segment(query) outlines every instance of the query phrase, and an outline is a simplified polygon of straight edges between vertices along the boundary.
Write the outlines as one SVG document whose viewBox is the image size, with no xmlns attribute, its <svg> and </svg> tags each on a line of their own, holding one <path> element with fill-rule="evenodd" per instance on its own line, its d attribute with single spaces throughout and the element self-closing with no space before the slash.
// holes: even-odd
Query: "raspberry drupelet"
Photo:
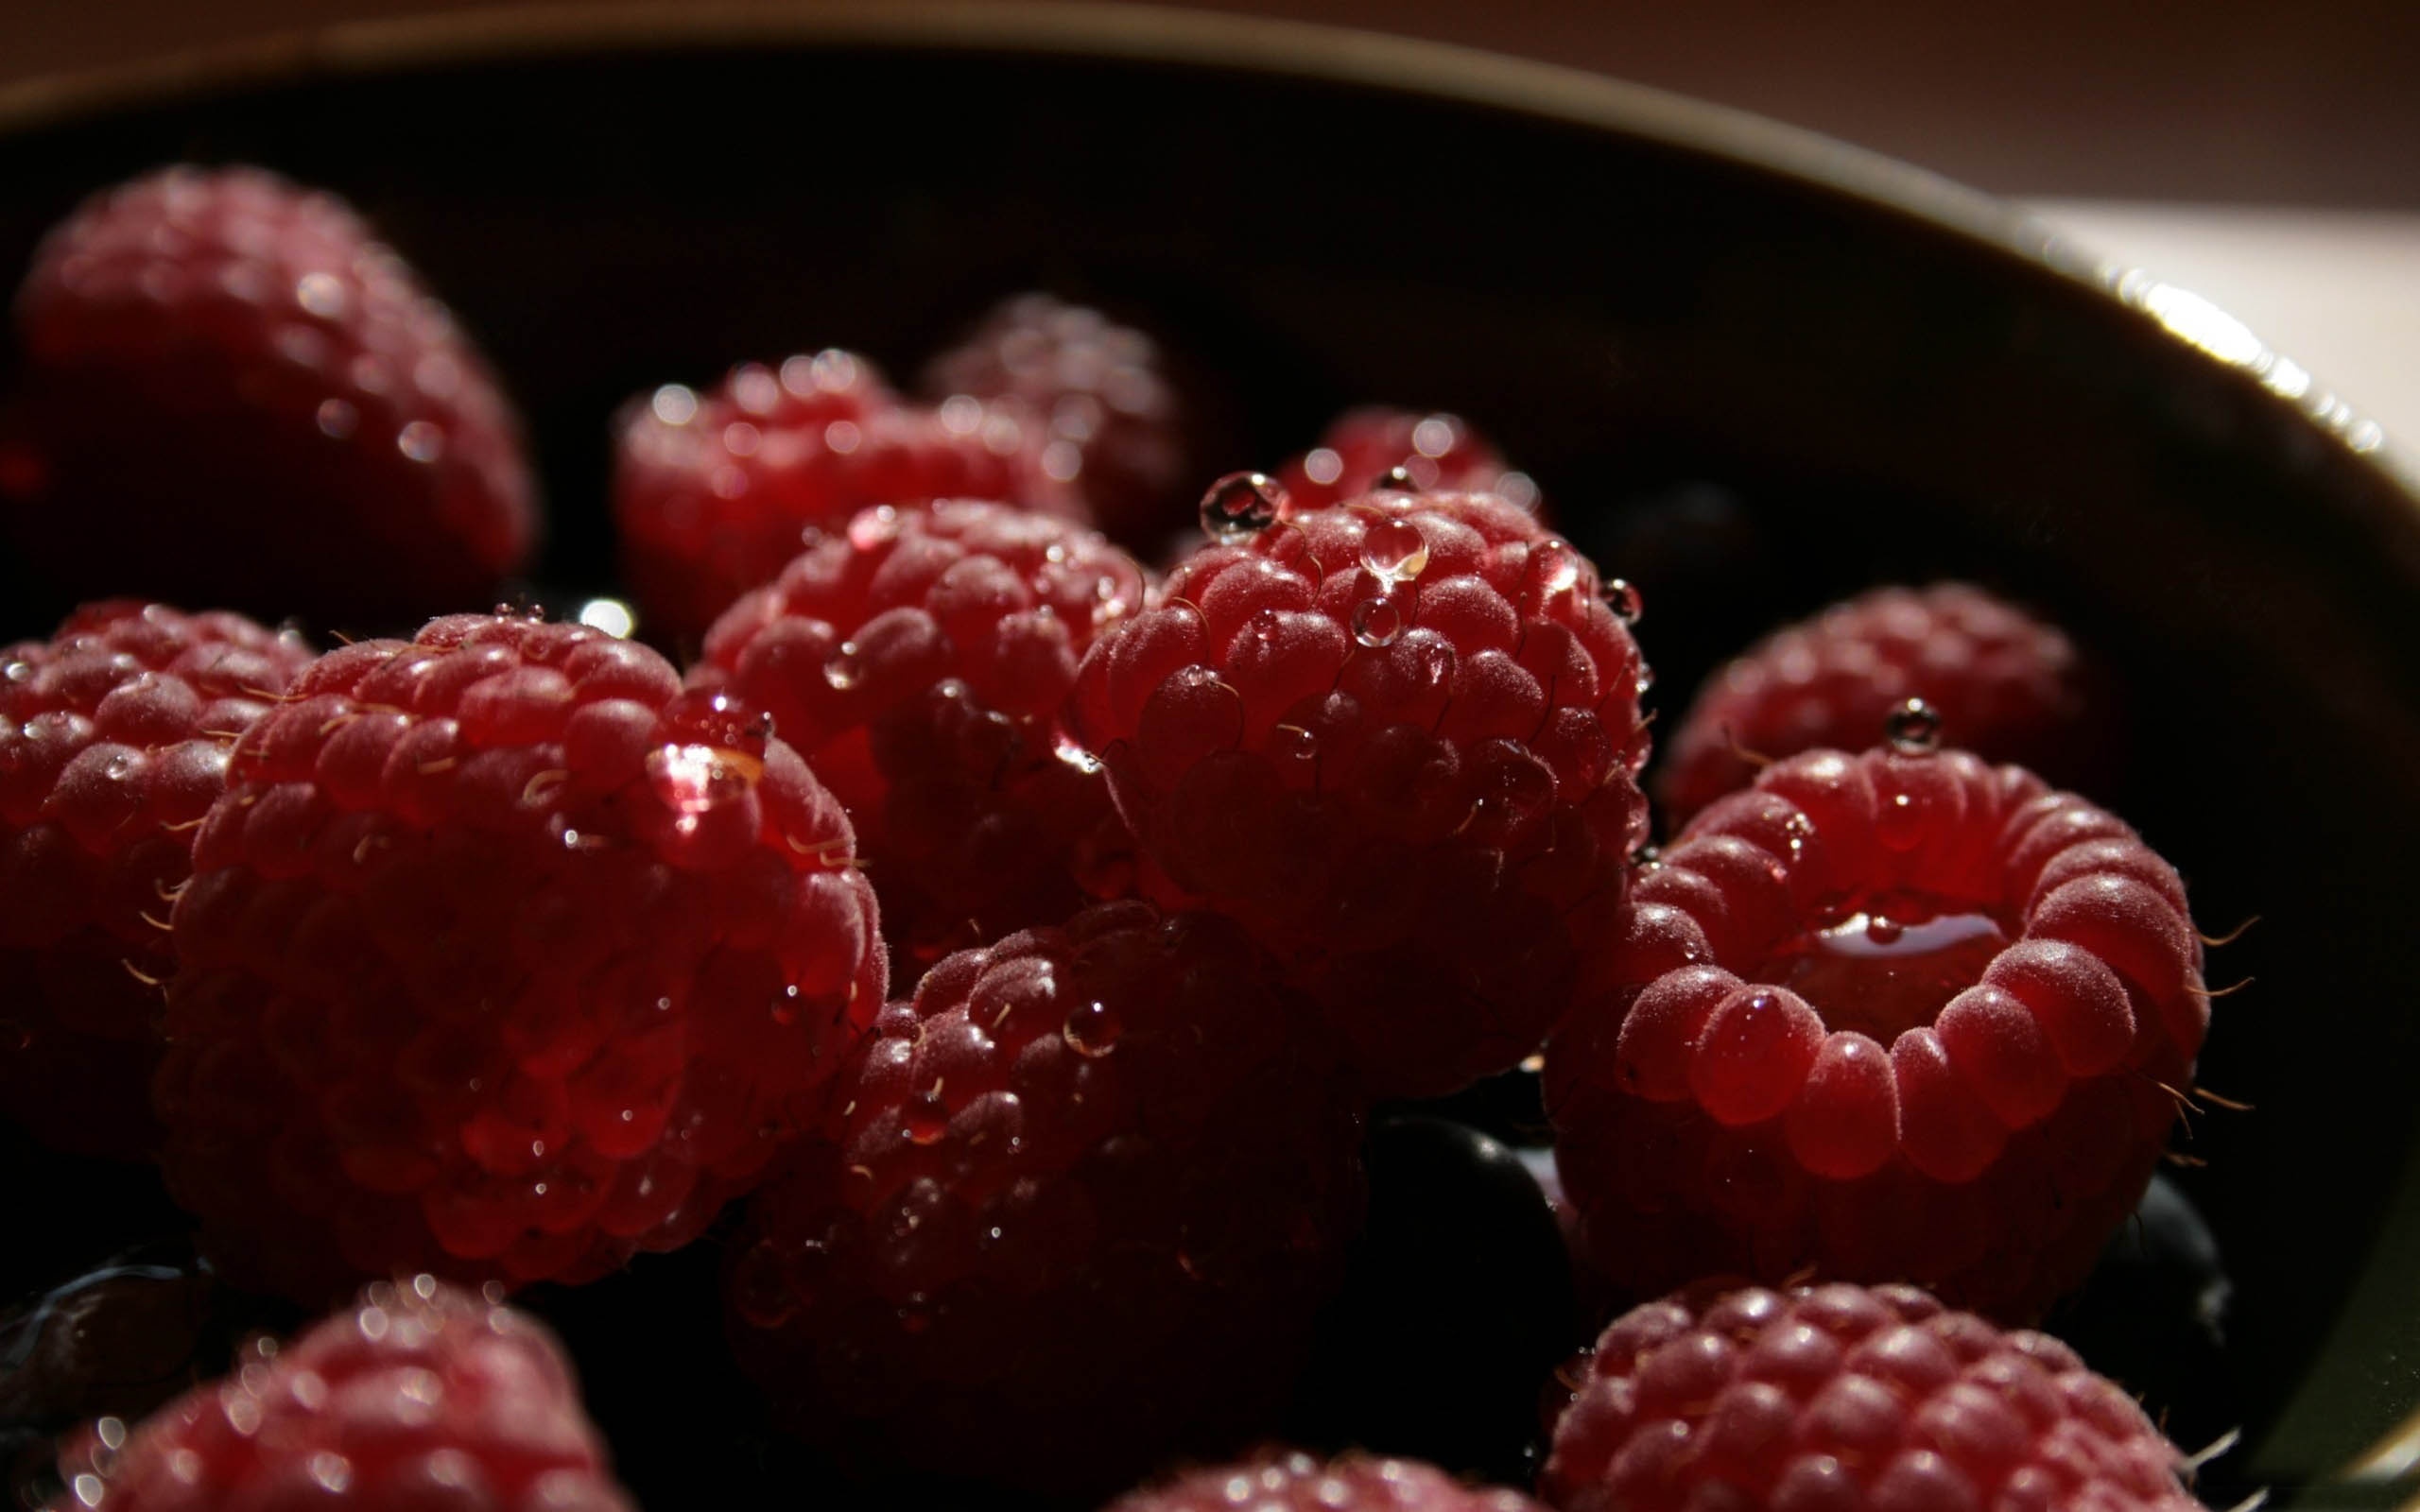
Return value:
<svg viewBox="0 0 2420 1512">
<path fill-rule="evenodd" d="M 1516 507 L 1490 494 L 1381 492 L 1328 508 L 1290 511 L 1269 481 L 1239 475 L 1214 487 L 1203 515 L 1227 539 L 1178 566 L 1150 609 L 1095 644 L 1082 666 L 1070 713 L 1084 746 L 1105 763 L 1119 809 L 1170 894 L 1237 917 L 1295 972 L 1350 1043 L 1354 1063 L 1376 1096 L 1440 1094 L 1530 1055 L 1572 1001 L 1583 942 L 1613 924 L 1647 814 L 1634 778 L 1649 747 L 1637 703 L 1645 666 L 1590 563 Z"/>
<path fill-rule="evenodd" d="M 1256 1512 L 1544 1512 L 1538 1503 L 1517 1491 L 1503 1487 L 1468 1486 L 1426 1462 L 1349 1452 L 1327 1461 L 1299 1451 L 1269 1449 L 1242 1461 L 1187 1470 L 1163 1483 L 1133 1490 L 1112 1503 L 1106 1512 L 1233 1512 L 1247 1505 Z"/>
<path fill-rule="evenodd" d="M 45 239 L 15 303 L 24 365 L 13 420 L 0 442 L 0 507 L 21 545 L 64 578 L 106 573 L 88 589 L 223 604 L 268 614 L 306 611 L 355 628 L 418 618 L 488 593 L 527 560 L 541 522 L 517 420 L 476 350 L 413 273 L 341 200 L 255 168 L 173 166 L 96 195 Z"/>
<path fill-rule="evenodd" d="M 0 648 L 0 973 L 10 985 L 0 1024 L 0 1115 L 17 1120 L 45 1144 L 83 1154 L 147 1157 L 159 1136 L 148 1108 L 148 1082 L 160 1054 L 161 987 L 175 968 L 164 918 L 190 871 L 193 833 L 224 784 L 230 744 L 268 708 L 315 654 L 301 638 L 227 612 L 191 614 L 124 599 L 83 607 L 49 640 Z"/>
<path fill-rule="evenodd" d="M 267 1338 L 252 1342 L 229 1378 L 198 1386 L 132 1427 L 107 1418 L 62 1456 L 60 1472 L 68 1488 L 54 1512 L 216 1512 L 307 1506 L 332 1512 L 636 1512 L 612 1476 L 605 1446 L 582 1409 L 572 1373 L 556 1340 L 527 1315 L 424 1276 L 371 1284 L 354 1302 L 283 1347 Z"/>
<path fill-rule="evenodd" d="M 698 690 L 727 690 L 766 713 L 851 813 L 860 849 L 883 899 L 885 925 L 907 977 L 947 954 L 1071 915 L 1091 896 L 1116 896 L 1132 886 L 1132 850 L 1097 762 L 1070 746 L 1060 716 L 1080 658 L 1099 633 L 1143 608 L 1146 577 L 1131 558 L 1092 532 L 1008 506 L 943 500 L 925 511 L 873 508 L 793 560 L 774 582 L 746 594 L 716 623 L 689 683 Z"/>
<path fill-rule="evenodd" d="M 1752 788 L 1707 808 L 1635 883 L 1627 928 L 1599 964 L 1607 991 L 1572 1014 L 1547 1055 L 1547 1095 L 1566 1192 L 1582 1215 L 1593 1258 L 1618 1284 L 1650 1293 L 1707 1274 L 1918 1281 L 1960 1305 L 2012 1321 L 2030 1320 L 2086 1274 L 2102 1242 L 2138 1199 L 2182 1103 L 2209 1017 L 2200 946 L 2177 873 L 2118 818 L 2014 766 L 1993 767 L 1969 753 L 1811 751 L 1767 767 Z"/>
<path fill-rule="evenodd" d="M 794 752 L 730 700 L 685 693 L 656 653 L 585 627 L 467 614 L 431 622 L 413 642 L 361 642 L 320 659 L 234 748 L 227 791 L 209 811 L 171 920 L 180 967 L 167 1000 L 170 1048 L 154 1090 L 170 1194 L 201 1220 L 205 1248 L 240 1283 L 318 1302 L 354 1278 L 412 1268 L 462 1278 L 578 1280 L 696 1236 L 722 1202 L 752 1185 L 778 1145 L 816 1115 L 821 1085 L 881 1005 L 887 977 L 873 893 L 855 864 L 847 818 Z"/>
<path fill-rule="evenodd" d="M 1141 331 L 1114 322 L 1100 312 L 1041 293 L 1028 293 L 1002 301 L 958 345 L 935 359 L 924 374 L 923 388 L 937 404 L 959 395 L 1023 412 L 1043 436 L 1038 461 L 1045 476 L 1077 491 L 1098 526 L 1121 540 L 1149 541 L 1168 515 L 1182 518 L 1186 449 L 1183 416 L 1155 343 Z"/>
<path fill-rule="evenodd" d="M 1697 810 L 1753 781 L 1758 759 L 1778 759 L 1814 748 L 1860 748 L 1874 739 L 1891 713 L 1914 698 L 1932 706 L 1944 742 L 1997 762 L 2015 763 L 2070 787 L 2100 775 L 2113 759 L 2113 716 L 2106 693 L 2066 633 L 1978 586 L 1946 581 L 1922 588 L 1884 587 L 1858 595 L 1770 636 L 1712 675 L 1665 746 L 1653 786 L 1668 831 L 1676 832 Z"/>
<path fill-rule="evenodd" d="M 1366 405 L 1344 412 L 1332 421 L 1315 448 L 1288 463 L 1276 476 L 1296 509 L 1322 507 L 1354 499 L 1382 485 L 1397 468 L 1403 470 L 1401 481 L 1419 490 L 1492 492 L 1534 513 L 1539 500 L 1534 484 L 1526 474 L 1512 471 L 1493 444 L 1458 416 Z"/>
<path fill-rule="evenodd" d="M 1078 521 L 1085 516 L 1080 498 L 1041 471 L 1043 431 L 1030 414 L 961 397 L 929 407 L 901 400 L 863 356 L 831 349 L 769 366 L 743 363 L 709 393 L 669 384 L 629 403 L 619 421 L 612 495 L 626 576 L 655 633 L 692 644 L 741 593 L 769 581 L 821 531 L 839 528 L 861 508 L 880 505 L 910 507 L 947 497 L 995 498 Z"/>
<path fill-rule="evenodd" d="M 1291 1386 L 1315 1311 L 1337 1283 L 1360 1211 L 1359 1117 L 1312 1018 L 1295 1005 L 1277 970 L 1231 920 L 1127 902 L 1097 904 L 1066 923 L 951 956 L 925 976 L 912 1001 L 892 1005 L 833 1091 L 830 1122 L 752 1196 L 725 1286 L 735 1347 L 786 1426 L 861 1471 L 961 1478 L 1061 1492 L 1110 1492 L 1176 1451 L 1222 1452 L 1261 1432 Z"/>
<path fill-rule="evenodd" d="M 2068 1346 L 2039 1332 L 2002 1330 L 1906 1285 L 1868 1288 L 1837 1283 L 1782 1291 L 1699 1289 L 1638 1307 L 1614 1322 L 1569 1377 L 1573 1396 L 1556 1424 L 1539 1491 L 1560 1512 L 1681 1512 L 1685 1508 L 1768 1508 L 1774 1512 L 1868 1507 L 1883 1512 L 2044 1512 L 2075 1507 L 2118 1512 L 2194 1512 L 2201 1506 L 2183 1483 L 2189 1463 L 2118 1384 L 2090 1371 Z"/>
</svg>

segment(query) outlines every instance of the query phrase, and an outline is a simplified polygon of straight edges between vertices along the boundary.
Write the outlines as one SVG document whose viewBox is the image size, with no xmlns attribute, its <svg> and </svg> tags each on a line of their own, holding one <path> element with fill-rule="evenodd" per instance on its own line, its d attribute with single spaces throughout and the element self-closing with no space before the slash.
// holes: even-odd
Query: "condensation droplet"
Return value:
<svg viewBox="0 0 2420 1512">
<path fill-rule="evenodd" d="M 1407 518 L 1389 516 L 1373 521 L 1365 530 L 1359 553 L 1362 565 L 1390 587 L 1416 578 L 1429 563 L 1429 547 L 1426 537 L 1416 523 Z"/>
<path fill-rule="evenodd" d="M 1113 1053 L 1122 1027 L 1115 1011 L 1104 1002 L 1093 1001 L 1079 1005 L 1070 1011 L 1062 1026 L 1063 1038 L 1069 1047 L 1086 1058 L 1099 1058 Z"/>
<path fill-rule="evenodd" d="M 1349 618 L 1356 640 L 1364 647 L 1382 648 L 1392 644 L 1400 635 L 1402 627 L 1401 611 L 1392 599 L 1384 596 L 1367 599 L 1355 606 Z"/>
<path fill-rule="evenodd" d="M 1368 491 L 1372 492 L 1416 493 L 1422 490 L 1419 481 L 1408 465 L 1397 464 L 1374 479 Z"/>
<path fill-rule="evenodd" d="M 1525 583 L 1542 604 L 1574 589 L 1580 578 L 1581 561 L 1576 552 L 1561 540 L 1548 539 L 1531 547 L 1525 572 Z"/>
<path fill-rule="evenodd" d="M 1626 625 L 1636 625 L 1643 616 L 1643 594 L 1634 585 L 1623 578 L 1612 578 L 1604 584 L 1604 593 L 1607 605 L 1616 617 Z"/>
<path fill-rule="evenodd" d="M 29 680 L 34 675 L 35 670 L 31 663 L 20 659 L 9 661 L 4 666 L 0 666 L 0 677 L 12 683 L 20 683 Z"/>
<path fill-rule="evenodd" d="M 1891 747 L 1900 754 L 1912 756 L 1929 754 L 1939 749 L 1942 731 L 1942 718 L 1936 708 L 1921 697 L 1910 697 L 1891 712 L 1886 718 L 1886 736 Z"/>
<path fill-rule="evenodd" d="M 1272 727 L 1269 741 L 1270 752 L 1283 759 L 1301 761 L 1312 760 L 1318 754 L 1319 741 L 1316 732 L 1304 726 L 1281 723 Z"/>
<path fill-rule="evenodd" d="M 653 789 L 668 808 L 686 818 L 701 816 L 738 798 L 751 786 L 756 774 L 746 769 L 749 761 L 740 753 L 704 745 L 662 746 L 648 756 L 646 768 Z"/>
<path fill-rule="evenodd" d="M 833 690 L 844 692 L 856 687 L 863 675 L 863 659 L 855 642 L 843 642 L 826 660 L 822 668 L 823 679 Z"/>
<path fill-rule="evenodd" d="M 1902 922 L 1879 914 L 1875 914 L 1868 917 L 1865 933 L 1870 940 L 1878 945 L 1890 945 L 1901 938 L 1905 933 L 1906 925 Z"/>
<path fill-rule="evenodd" d="M 343 282 L 337 275 L 324 271 L 315 271 L 302 276 L 296 284 L 295 299 L 298 305 L 310 314 L 328 319 L 341 319 L 347 305 L 347 292 Z"/>
<path fill-rule="evenodd" d="M 1234 544 L 1254 535 L 1277 522 L 1288 502 L 1285 490 L 1271 478 L 1258 472 L 1236 472 L 1223 476 L 1213 483 L 1201 501 L 1200 519 L 1203 531 L 1219 543 Z"/>
<path fill-rule="evenodd" d="M 636 623 L 635 613 L 627 602 L 611 597 L 600 597 L 586 601 L 579 609 L 576 615 L 578 622 L 617 639 L 626 639 L 633 632 Z"/>
</svg>

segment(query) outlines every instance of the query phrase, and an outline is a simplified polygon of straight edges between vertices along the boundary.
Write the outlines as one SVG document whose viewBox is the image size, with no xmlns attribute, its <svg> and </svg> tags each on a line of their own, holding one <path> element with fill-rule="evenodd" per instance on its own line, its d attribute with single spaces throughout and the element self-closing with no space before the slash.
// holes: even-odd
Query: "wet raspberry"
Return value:
<svg viewBox="0 0 2420 1512">
<path fill-rule="evenodd" d="M 1077 491 L 1099 528 L 1122 540 L 1148 541 L 1167 519 L 1182 516 L 1182 490 L 1188 480 L 1182 415 L 1154 342 L 1141 331 L 1115 323 L 1100 312 L 1036 292 L 1003 301 L 961 343 L 932 362 L 922 387 L 937 403 L 958 395 L 1020 411 L 1045 435 L 1038 461 L 1044 475 Z"/>
<path fill-rule="evenodd" d="M 583 1413 L 568 1366 L 554 1340 L 524 1314 L 424 1277 L 372 1284 L 351 1309 L 321 1322 L 284 1348 L 261 1338 L 228 1378 L 197 1388 L 132 1427 L 107 1418 L 61 1460 L 68 1493 L 54 1507 L 109 1512 L 215 1512 L 307 1505 L 340 1512 L 421 1508 L 465 1512 L 632 1512 L 632 1503 L 612 1479 L 603 1444 Z"/>
<path fill-rule="evenodd" d="M 1511 470 L 1492 443 L 1458 416 L 1365 405 L 1337 417 L 1312 450 L 1288 463 L 1276 478 L 1299 510 L 1343 503 L 1378 488 L 1401 469 L 1400 482 L 1420 492 L 1491 492 L 1534 513 L 1539 504 L 1535 484 L 1525 474 Z"/>
<path fill-rule="evenodd" d="M 1090 531 L 1002 505 L 944 501 L 925 511 L 869 510 L 793 560 L 774 582 L 746 594 L 715 624 L 691 687 L 729 691 L 766 713 L 849 810 L 906 975 L 949 954 L 1070 915 L 1091 897 L 1123 894 L 1132 884 L 1132 850 L 1097 762 L 1071 745 L 1060 716 L 1080 658 L 1098 634 L 1142 608 L 1145 577 L 1132 558 Z"/>
<path fill-rule="evenodd" d="M 223 785 L 229 746 L 270 706 L 314 654 L 296 634 L 274 632 L 234 613 L 186 614 L 161 605 L 114 600 L 78 610 L 51 640 L 0 648 L 0 974 L 13 985 L 0 1015 L 0 1109 L 55 1148 L 129 1158 L 147 1156 L 158 1139 L 147 1089 L 160 1052 L 161 986 L 175 967 L 164 919 L 190 869 L 193 832 Z"/>
<path fill-rule="evenodd" d="M 1379 1095 L 1439 1093 L 1521 1060 L 1566 1008 L 1576 984 L 1581 945 L 1618 913 L 1630 852 L 1645 836 L 1645 805 L 1633 779 L 1648 749 L 1637 703 L 1644 664 L 1588 562 L 1514 506 L 1486 494 L 1381 492 L 1333 508 L 1280 511 L 1266 485 L 1238 477 L 1215 488 L 1204 515 L 1224 538 L 1179 566 L 1150 608 L 1093 646 L 1080 676 L 1071 722 L 1106 766 L 1120 811 L 1171 889 L 1241 919 L 1296 972 L 1351 1043 L 1356 1065 Z"/>
<path fill-rule="evenodd" d="M 170 1192 L 202 1220 L 206 1246 L 233 1279 L 315 1301 L 350 1278 L 406 1268 L 511 1280 L 590 1279 L 639 1250 L 685 1243 L 817 1112 L 821 1085 L 879 1005 L 886 978 L 873 902 L 840 808 L 758 717 L 727 701 L 681 693 L 673 669 L 654 653 L 585 627 L 474 614 L 431 622 L 414 642 L 363 642 L 320 659 L 234 749 L 228 790 L 210 810 L 171 922 L 181 968 L 168 995 L 169 1053 L 155 1087 Z"/>
<path fill-rule="evenodd" d="M 541 523 L 517 421 L 478 352 L 409 268 L 341 201 L 255 168 L 207 169 L 181 164 L 102 192 L 49 234 L 18 297 L 15 315 L 26 361 L 10 437 L 0 438 L 0 508 L 22 547 L 58 579 L 87 593 L 139 593 L 280 615 L 302 610 L 356 628 L 486 600 L 493 585 L 527 561 Z"/>
<path fill-rule="evenodd" d="M 1562 1512 L 1678 1512 L 1685 1507 L 1871 1507 L 1896 1512 L 1968 1512 L 1979 1508 L 2106 1508 L 2113 1512 L 2188 1512 L 2200 1505 L 2183 1485 L 2186 1458 L 2118 1385 L 2089 1371 L 2067 1346 L 2038 1332 L 2001 1330 L 1910 1287 L 1834 1284 L 1788 1290 L 1700 1291 L 1648 1304 L 1618 1318 L 1574 1370 L 1572 1399 L 1559 1420 L 1539 1489 Z"/>
<path fill-rule="evenodd" d="M 697 638 L 741 593 L 769 581 L 821 531 L 838 528 L 862 508 L 879 505 L 912 507 L 948 496 L 1005 500 L 1062 517 L 1082 518 L 1081 502 L 1041 470 L 1045 438 L 1032 415 L 964 398 L 929 408 L 900 401 L 865 358 L 827 350 L 770 366 L 743 364 L 709 393 L 669 384 L 628 404 L 620 418 L 613 492 L 625 572 L 652 629 L 678 642 Z"/>
<path fill-rule="evenodd" d="M 1242 1461 L 1189 1470 L 1167 1482 L 1131 1492 L 1111 1504 L 1107 1512 L 1231 1512 L 1246 1506 L 1270 1512 L 1538 1512 L 1538 1503 L 1510 1488 L 1469 1486 L 1421 1461 L 1347 1453 L 1328 1462 L 1304 1452 L 1271 1449 Z"/>
<path fill-rule="evenodd" d="M 1950 581 L 1920 589 L 1886 586 L 1832 607 L 1809 621 L 1778 630 L 1709 679 L 1667 745 L 1654 789 L 1668 827 L 1675 832 L 1702 807 L 1753 781 L 1756 757 L 1777 759 L 1818 747 L 1858 749 L 1880 741 L 1890 714 L 1913 697 L 1932 706 L 1941 741 L 1999 762 L 2014 762 L 2070 786 L 2095 776 L 2106 765 L 2113 735 L 2108 699 L 2065 633 L 1977 586 Z"/>
<path fill-rule="evenodd" d="M 1958 752 L 1910 755 L 1883 747 L 1856 756 L 1814 751 L 1769 766 L 1752 788 L 1707 808 L 1634 884 L 1628 929 L 1595 964 L 1606 991 L 1571 1018 L 1547 1055 L 1548 1092 L 1562 1170 L 1598 1261 L 1621 1283 L 1650 1292 L 1706 1274 L 1919 1280 L 1965 1306 L 2014 1320 L 2033 1317 L 2088 1271 L 2100 1243 L 2138 1199 L 2172 1123 L 2208 1021 L 2200 949 L 2178 876 L 2118 818 L 2022 771 Z"/>
<path fill-rule="evenodd" d="M 726 1285 L 736 1348 L 788 1427 L 858 1469 L 1095 1493 L 1117 1486 L 1175 1450 L 1218 1451 L 1262 1431 L 1292 1384 L 1315 1309 L 1337 1281 L 1359 1202 L 1357 1117 L 1322 1043 L 1267 960 L 1230 920 L 1129 902 L 1096 905 L 1068 923 L 948 957 L 925 977 L 913 1001 L 890 1006 L 840 1081 L 822 1141 L 804 1147 L 752 1200 Z"/>
</svg>

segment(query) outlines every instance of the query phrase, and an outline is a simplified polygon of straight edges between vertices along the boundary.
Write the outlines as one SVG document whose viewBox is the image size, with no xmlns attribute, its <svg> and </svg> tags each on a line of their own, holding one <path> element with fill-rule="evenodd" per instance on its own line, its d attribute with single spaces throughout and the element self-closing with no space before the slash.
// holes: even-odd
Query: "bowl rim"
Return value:
<svg viewBox="0 0 2420 1512">
<path fill-rule="evenodd" d="M 1904 161 L 1740 109 L 1586 70 L 1447 43 L 1270 16 L 1188 9 L 1131 0 L 539 0 L 289 28 L 117 63 L 0 82 L 0 142 L 137 108 L 193 103 L 252 90 L 436 69 L 641 52 L 700 53 L 742 48 L 870 48 L 938 54 L 1000 54 L 1218 69 L 1461 104 L 1558 125 L 1615 133 L 1816 192 L 1996 257 L 2010 268 L 2079 289 L 2259 388 L 2267 404 L 2294 415 L 2420 521 L 2420 438 L 2399 442 L 2212 301 L 2138 266 L 2095 253 L 2024 207 Z M 2420 1409 L 2362 1452 L 2308 1486 L 2382 1486 L 2420 1466 Z M 2322 1355 L 2345 1339 L 2379 1280 L 2377 1256 L 2349 1294 Z M 2415 1160 L 2388 1208 L 2420 1199 L 2420 1160 Z"/>
</svg>

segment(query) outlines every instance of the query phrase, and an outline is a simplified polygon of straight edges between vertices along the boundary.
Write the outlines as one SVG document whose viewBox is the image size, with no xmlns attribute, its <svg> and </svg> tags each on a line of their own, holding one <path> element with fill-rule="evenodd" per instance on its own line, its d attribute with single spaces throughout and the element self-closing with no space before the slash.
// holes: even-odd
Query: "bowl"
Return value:
<svg viewBox="0 0 2420 1512">
<path fill-rule="evenodd" d="M 842 344 L 904 370 L 999 294 L 1038 285 L 1140 315 L 1232 400 L 1234 465 L 1269 464 L 1301 448 L 1336 408 L 1371 399 L 1461 411 L 1537 477 L 1574 541 L 1643 587 L 1667 720 L 1707 669 L 1763 627 L 1876 581 L 1948 575 L 1982 578 L 2047 610 L 2113 663 L 2132 700 L 2131 774 L 2102 797 L 2182 868 L 2204 929 L 2259 922 L 2212 956 L 2212 980 L 2251 984 L 2218 1005 L 2200 1080 L 2255 1110 L 2198 1115 L 2175 1177 L 2217 1233 L 2236 1292 L 2221 1383 L 2245 1435 L 2225 1484 L 2270 1485 L 2283 1503 L 2382 1504 L 2411 1495 L 2420 1404 L 2420 1016 L 2407 1010 L 2420 868 L 2420 497 L 2379 435 L 2214 308 L 2137 271 L 2097 266 L 2014 210 L 1919 172 L 1783 127 L 1600 78 L 1405 41 L 1144 9 L 890 3 L 777 10 L 664 5 L 571 7 L 334 28 L 146 66 L 0 89 L 0 276 L 16 279 L 41 232 L 94 188 L 170 159 L 259 162 L 352 198 L 483 340 L 530 421 L 554 514 L 543 581 L 608 585 L 607 417 L 626 396 L 665 381 L 706 382 L 734 361 Z M 52 564 L 14 562 L 9 633 L 43 632 L 70 586 Z"/>
</svg>

